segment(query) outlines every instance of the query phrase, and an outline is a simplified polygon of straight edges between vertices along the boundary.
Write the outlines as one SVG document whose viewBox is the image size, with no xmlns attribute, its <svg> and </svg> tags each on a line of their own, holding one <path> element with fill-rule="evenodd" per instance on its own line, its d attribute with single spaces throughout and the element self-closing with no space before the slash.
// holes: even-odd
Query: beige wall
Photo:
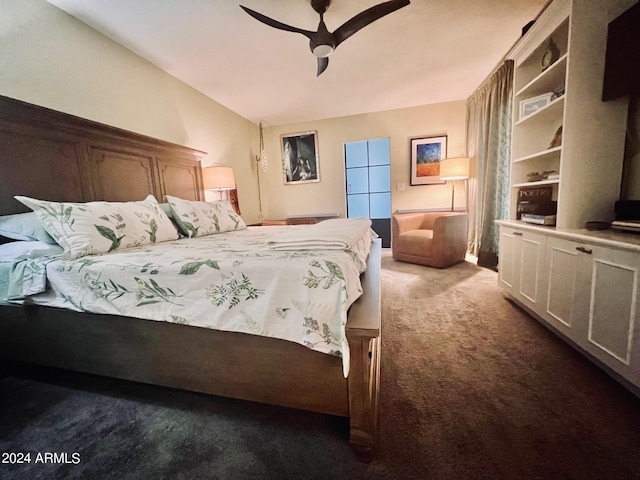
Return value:
<svg viewBox="0 0 640 480">
<path fill-rule="evenodd" d="M 249 222 L 256 221 L 258 213 L 251 149 L 257 139 L 257 126 L 195 90 L 43 0 L 2 1 L 0 20 L 0 94 L 146 135 L 209 152 L 202 162 L 204 166 L 214 163 L 232 165 L 236 174 L 243 217 Z"/>
<path fill-rule="evenodd" d="M 270 162 L 269 172 L 262 176 L 263 194 L 266 190 L 265 218 L 278 218 L 294 215 L 332 213 L 346 214 L 345 180 L 343 146 L 347 142 L 389 137 L 391 154 L 392 211 L 410 209 L 450 208 L 451 200 L 450 185 L 410 186 L 410 139 L 414 137 L 448 135 L 448 157 L 465 156 L 465 127 L 466 101 L 458 101 L 417 107 L 265 128 L 265 146 Z M 280 135 L 317 129 L 320 170 L 320 183 L 284 185 L 280 146 Z M 463 182 L 457 182 L 456 195 L 456 206 L 464 206 Z M 404 183 L 405 191 L 396 190 L 396 183 Z"/>
<path fill-rule="evenodd" d="M 248 224 L 259 220 L 257 173 L 254 157 L 258 147 L 258 130 L 257 126 L 195 90 L 43 0 L 3 1 L 0 19 L 0 94 L 143 134 L 208 152 L 202 166 L 217 163 L 231 165 L 235 171 L 242 215 Z M 448 156 L 464 156 L 464 132 L 465 104 L 461 101 L 391 111 L 345 117 L 265 129 L 265 143 L 270 160 L 269 172 L 261 175 L 264 218 L 277 218 L 295 214 L 338 213 L 343 217 L 346 211 L 343 148 L 344 142 L 390 137 L 392 169 L 392 209 L 449 208 L 451 191 L 448 186 L 409 186 L 409 138 L 448 134 Z M 287 186 L 283 184 L 279 134 L 306 130 L 318 130 L 321 183 Z M 456 192 L 457 205 L 464 205 L 460 183 Z M 405 183 L 405 191 L 396 190 L 396 183 Z"/>
</svg>

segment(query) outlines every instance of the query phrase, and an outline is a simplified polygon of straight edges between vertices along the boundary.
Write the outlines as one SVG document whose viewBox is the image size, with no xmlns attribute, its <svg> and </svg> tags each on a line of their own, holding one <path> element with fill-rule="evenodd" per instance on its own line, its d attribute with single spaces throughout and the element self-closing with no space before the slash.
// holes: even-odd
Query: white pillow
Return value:
<svg viewBox="0 0 640 480">
<path fill-rule="evenodd" d="M 59 245 L 38 241 L 17 241 L 0 245 L 0 262 L 13 262 L 25 259 L 30 259 L 47 255 L 55 255 L 63 253 L 63 249 Z"/>
<path fill-rule="evenodd" d="M 34 212 L 9 215 L 0 217 L 0 235 L 11 239 L 25 241 L 41 241 L 46 243 L 55 244 L 55 241 L 45 230 Z"/>
<path fill-rule="evenodd" d="M 225 200 L 212 202 L 196 201 L 190 201 L 167 195 L 166 199 L 171 207 L 174 219 L 182 231 L 189 237 L 200 237 L 213 234 L 236 230 L 247 229 L 246 225 L 240 216 L 237 215 L 229 202 Z"/>
<path fill-rule="evenodd" d="M 132 202 L 91 202 L 85 203 L 49 202 L 21 196 L 14 196 L 17 200 L 34 210 L 38 218 L 46 230 L 64 250 L 64 259 L 78 258 L 86 255 L 103 253 L 171 240 L 178 239 L 177 231 L 170 220 L 160 207 L 154 196 L 150 194 L 144 201 Z"/>
</svg>

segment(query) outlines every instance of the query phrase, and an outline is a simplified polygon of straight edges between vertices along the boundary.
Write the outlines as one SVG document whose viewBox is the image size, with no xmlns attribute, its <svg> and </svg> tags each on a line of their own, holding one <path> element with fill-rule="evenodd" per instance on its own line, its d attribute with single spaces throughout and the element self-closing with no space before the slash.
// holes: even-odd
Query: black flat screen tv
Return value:
<svg viewBox="0 0 640 480">
<path fill-rule="evenodd" d="M 640 94 L 640 2 L 636 4 L 609 23 L 608 28 L 602 99 L 604 101 L 612 100 L 627 95 Z"/>
</svg>

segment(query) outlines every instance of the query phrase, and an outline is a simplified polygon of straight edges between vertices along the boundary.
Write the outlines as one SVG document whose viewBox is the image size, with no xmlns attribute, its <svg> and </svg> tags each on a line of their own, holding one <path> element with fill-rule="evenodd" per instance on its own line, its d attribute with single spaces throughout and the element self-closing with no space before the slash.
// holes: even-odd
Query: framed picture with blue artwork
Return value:
<svg viewBox="0 0 640 480">
<path fill-rule="evenodd" d="M 447 155 L 447 136 L 442 136 L 411 138 L 411 174 L 410 185 L 424 185 L 443 184 L 446 182 L 440 179 L 440 160 L 445 159 Z"/>
</svg>

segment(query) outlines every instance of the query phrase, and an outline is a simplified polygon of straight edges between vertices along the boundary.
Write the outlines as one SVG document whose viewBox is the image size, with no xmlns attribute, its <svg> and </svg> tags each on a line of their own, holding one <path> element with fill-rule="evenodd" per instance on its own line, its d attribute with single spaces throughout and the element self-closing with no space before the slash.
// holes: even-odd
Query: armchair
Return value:
<svg viewBox="0 0 640 480">
<path fill-rule="evenodd" d="M 392 218 L 392 254 L 394 259 L 401 261 L 439 268 L 445 268 L 460 262 L 464 260 L 467 248 L 467 239 L 468 217 L 467 213 L 449 212 L 419 212 L 417 213 L 394 214 Z"/>
</svg>

